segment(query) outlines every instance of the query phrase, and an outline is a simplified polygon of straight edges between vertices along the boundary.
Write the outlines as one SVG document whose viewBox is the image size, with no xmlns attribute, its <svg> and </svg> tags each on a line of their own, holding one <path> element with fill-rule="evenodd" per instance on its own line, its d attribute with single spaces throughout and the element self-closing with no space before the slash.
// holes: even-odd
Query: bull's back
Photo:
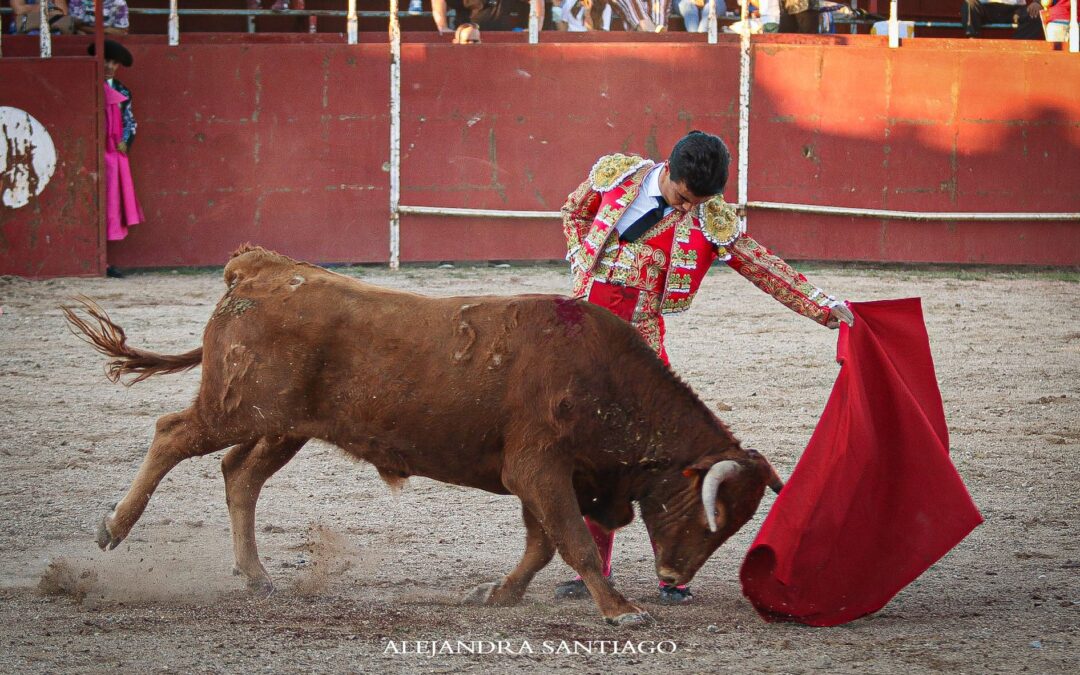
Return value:
<svg viewBox="0 0 1080 675">
<path fill-rule="evenodd" d="M 387 453 L 412 457 L 411 473 L 452 472 L 482 456 L 498 452 L 511 426 L 532 415 L 540 425 L 560 399 L 595 388 L 588 378 L 603 377 L 603 354 L 633 329 L 597 306 L 559 296 L 491 296 L 436 298 L 382 288 L 267 252 L 252 251 L 235 258 L 226 268 L 227 293 L 215 311 L 204 340 L 204 386 L 210 399 L 250 419 L 243 407 L 256 405 L 266 419 L 285 420 L 294 428 L 338 444 L 363 443 L 384 447 Z M 425 457 L 433 458 L 433 467 L 422 466 Z"/>
</svg>

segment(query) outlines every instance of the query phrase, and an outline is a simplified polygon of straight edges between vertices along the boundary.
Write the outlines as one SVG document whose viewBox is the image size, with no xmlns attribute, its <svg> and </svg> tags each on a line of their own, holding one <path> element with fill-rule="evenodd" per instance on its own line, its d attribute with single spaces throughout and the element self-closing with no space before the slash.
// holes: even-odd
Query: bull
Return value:
<svg viewBox="0 0 1080 675">
<path fill-rule="evenodd" d="M 182 460 L 230 448 L 221 461 L 237 567 L 250 589 L 270 593 L 273 583 L 259 559 L 255 537 L 255 508 L 263 484 L 314 437 L 370 463 L 392 487 L 412 475 L 518 497 L 526 532 L 524 555 L 503 580 L 478 586 L 469 597 L 475 602 L 505 606 L 520 602 L 532 578 L 558 553 L 583 579 L 602 616 L 613 625 L 636 625 L 651 621 L 646 611 L 628 601 L 602 574 L 600 556 L 581 516 L 612 529 L 632 521 L 635 501 L 654 544 L 656 575 L 669 584 L 687 584 L 712 553 L 753 516 L 767 485 L 778 491 L 781 482 L 764 456 L 741 446 L 721 421 L 656 356 L 630 325 L 598 306 L 560 296 L 542 295 L 431 298 L 372 285 L 256 247 L 244 246 L 234 254 L 223 272 L 227 289 L 206 325 L 201 347 L 180 355 L 163 355 L 129 346 L 124 331 L 88 298 L 81 309 L 63 308 L 74 332 L 110 358 L 108 378 L 134 383 L 156 374 L 177 372 L 203 365 L 198 393 L 191 407 L 159 418 L 154 439 L 128 491 L 102 520 L 96 541 L 103 550 L 113 550 L 131 531 L 163 477 Z"/>
</svg>

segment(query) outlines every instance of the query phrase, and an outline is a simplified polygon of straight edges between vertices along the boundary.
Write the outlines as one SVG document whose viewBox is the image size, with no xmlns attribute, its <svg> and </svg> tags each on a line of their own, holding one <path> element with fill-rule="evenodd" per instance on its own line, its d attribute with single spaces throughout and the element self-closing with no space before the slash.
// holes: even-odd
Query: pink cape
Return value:
<svg viewBox="0 0 1080 675">
<path fill-rule="evenodd" d="M 120 104 L 127 100 L 126 96 L 118 92 L 105 83 L 105 117 L 106 141 L 104 157 L 105 163 L 106 198 L 106 237 L 108 241 L 123 240 L 127 235 L 128 227 L 144 220 L 142 211 L 136 197 L 128 157 L 117 150 L 117 146 L 123 139 Z"/>
<path fill-rule="evenodd" d="M 842 366 L 825 409 L 803 455 L 764 522 L 741 567 L 743 592 L 766 621 L 790 621 L 819 626 L 838 625 L 875 612 L 983 521 L 948 455 L 948 434 L 919 298 L 850 304 L 857 320 L 852 328 L 841 325 L 837 353 Z"/>
</svg>

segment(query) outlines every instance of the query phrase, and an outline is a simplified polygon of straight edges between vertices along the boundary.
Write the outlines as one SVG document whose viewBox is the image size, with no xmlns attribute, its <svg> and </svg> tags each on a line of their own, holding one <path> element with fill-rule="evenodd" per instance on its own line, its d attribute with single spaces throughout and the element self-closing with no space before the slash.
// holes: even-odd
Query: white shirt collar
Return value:
<svg viewBox="0 0 1080 675">
<path fill-rule="evenodd" d="M 642 193 L 650 197 L 656 198 L 662 196 L 659 184 L 659 179 L 661 170 L 666 164 L 664 161 L 655 165 L 646 176 L 642 184 Z"/>
</svg>

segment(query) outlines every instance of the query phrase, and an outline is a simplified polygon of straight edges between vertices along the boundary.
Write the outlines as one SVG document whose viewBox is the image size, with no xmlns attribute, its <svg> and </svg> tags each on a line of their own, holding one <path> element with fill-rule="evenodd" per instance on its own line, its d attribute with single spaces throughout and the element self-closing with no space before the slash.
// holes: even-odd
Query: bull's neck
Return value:
<svg viewBox="0 0 1080 675">
<path fill-rule="evenodd" d="M 648 483 L 650 475 L 673 470 L 679 472 L 708 453 L 719 453 L 737 444 L 733 436 L 691 389 L 668 369 L 664 368 L 654 373 L 638 374 L 627 372 L 622 387 L 631 396 L 625 432 L 635 471 L 643 479 L 634 483 Z"/>
</svg>

